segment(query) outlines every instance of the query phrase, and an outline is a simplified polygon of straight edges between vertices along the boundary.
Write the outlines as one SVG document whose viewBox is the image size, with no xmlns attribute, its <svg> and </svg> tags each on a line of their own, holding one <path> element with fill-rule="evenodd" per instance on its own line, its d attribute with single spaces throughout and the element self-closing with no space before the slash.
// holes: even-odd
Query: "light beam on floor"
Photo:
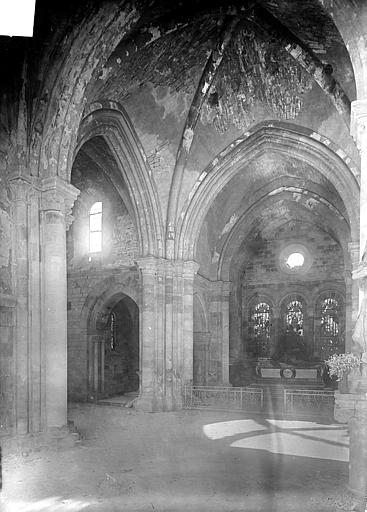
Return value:
<svg viewBox="0 0 367 512">
<path fill-rule="evenodd" d="M 210 440 L 220 440 L 243 434 L 243 438 L 235 440 L 229 445 L 234 448 L 265 450 L 272 454 L 305 457 L 345 462 L 349 462 L 349 440 L 346 427 L 339 425 L 325 425 L 314 422 L 281 420 L 272 419 L 261 421 L 247 419 L 229 421 L 204 425 L 203 432 Z"/>
</svg>

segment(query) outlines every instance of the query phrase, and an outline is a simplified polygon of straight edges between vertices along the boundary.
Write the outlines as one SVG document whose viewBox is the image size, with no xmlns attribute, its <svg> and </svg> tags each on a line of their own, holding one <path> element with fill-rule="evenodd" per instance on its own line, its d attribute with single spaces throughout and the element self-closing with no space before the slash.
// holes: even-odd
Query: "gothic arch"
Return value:
<svg viewBox="0 0 367 512">
<path fill-rule="evenodd" d="M 359 190 L 358 175 L 353 167 L 349 167 L 350 161 L 344 153 L 340 155 L 330 149 L 330 141 L 322 141 L 322 136 L 290 124 L 273 122 L 259 124 L 231 144 L 214 159 L 201 174 L 193 187 L 185 206 L 181 214 L 177 230 L 176 251 L 177 257 L 187 259 L 194 258 L 196 245 L 203 220 L 211 205 L 219 193 L 228 182 L 247 165 L 269 151 L 282 154 L 307 163 L 317 170 L 332 183 L 342 199 L 348 215 L 352 234 L 356 234 L 358 230 L 358 204 Z"/>
<path fill-rule="evenodd" d="M 112 282 L 112 278 L 109 278 L 98 284 L 88 295 L 85 301 L 81 314 L 81 329 L 85 328 L 87 332 L 92 330 L 96 323 L 96 315 L 107 307 L 111 308 L 121 300 L 127 296 L 139 306 L 140 302 L 138 292 L 128 284 L 118 282 Z"/>
<path fill-rule="evenodd" d="M 348 51 L 353 68 L 356 86 L 357 99 L 363 99 L 367 97 L 367 69 L 365 55 L 365 42 L 366 34 L 365 27 L 367 14 L 365 1 L 358 2 L 351 0 L 339 0 L 336 2 L 332 0 L 326 0 L 323 4 L 324 8 L 327 10 L 344 41 L 346 47 Z"/>
<path fill-rule="evenodd" d="M 90 292 L 84 303 L 80 319 L 80 333 L 88 347 L 87 351 L 86 372 L 85 374 L 87 395 L 89 399 L 96 399 L 98 392 L 98 383 L 100 378 L 99 369 L 101 356 L 105 342 L 104 332 L 107 330 L 109 317 L 113 309 L 119 302 L 124 301 L 126 308 L 129 311 L 130 317 L 140 323 L 136 313 L 140 311 L 139 290 L 135 288 L 136 283 L 132 283 L 127 278 L 126 282 L 117 282 L 112 278 L 108 278 L 101 282 L 93 289 Z"/>
<path fill-rule="evenodd" d="M 80 122 L 85 104 L 85 95 L 87 89 L 119 42 L 133 29 L 141 15 L 140 2 L 123 5 L 119 3 L 107 2 L 96 8 L 86 9 L 83 22 L 75 25 L 71 33 L 65 34 L 59 33 L 59 49 L 63 49 L 67 58 L 61 58 L 63 53 L 54 55 L 55 65 L 50 66 L 47 62 L 52 60 L 49 55 L 45 56 L 44 72 L 36 106 L 36 110 L 32 127 L 32 150 L 30 158 L 32 172 L 41 177 L 58 176 L 66 181 L 71 168 L 76 140 L 76 128 Z"/>
<path fill-rule="evenodd" d="M 253 224 L 260 215 L 265 205 L 271 208 L 276 208 L 278 200 L 277 195 L 273 194 L 270 199 L 264 198 L 243 212 L 223 243 L 218 261 L 218 266 L 217 271 L 218 279 L 230 280 L 230 269 L 233 257 L 245 239 L 247 234 L 251 231 Z M 331 215 L 326 208 L 325 215 L 325 219 L 329 220 L 332 227 L 339 238 L 338 242 L 345 241 L 349 242 L 350 235 L 346 232 L 346 227 L 345 222 L 339 225 L 334 223 Z M 347 248 L 347 244 L 342 244 L 341 247 L 343 253 L 345 268 L 349 268 L 351 264 L 350 259 L 350 255 Z M 315 218 L 314 224 L 323 231 L 330 234 Z M 304 214 L 303 222 L 310 223 L 310 219 Z M 290 195 L 290 201 L 299 203 Z M 300 219 L 302 219 L 302 214 L 307 213 L 300 210 Z"/>
<path fill-rule="evenodd" d="M 102 137 L 107 144 L 117 164 L 127 186 L 133 209 L 135 223 L 137 227 L 140 244 L 140 252 L 142 256 L 148 255 L 162 256 L 163 225 L 156 188 L 151 176 L 151 172 L 148 166 L 145 154 L 126 112 L 118 103 L 105 101 L 90 104 L 81 123 L 75 153 L 89 140 L 95 137 Z"/>
</svg>

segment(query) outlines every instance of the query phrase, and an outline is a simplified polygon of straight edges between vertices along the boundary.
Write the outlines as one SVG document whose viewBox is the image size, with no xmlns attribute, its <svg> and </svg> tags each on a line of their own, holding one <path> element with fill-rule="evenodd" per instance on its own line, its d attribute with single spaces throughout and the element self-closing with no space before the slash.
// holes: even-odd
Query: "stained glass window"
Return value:
<svg viewBox="0 0 367 512">
<path fill-rule="evenodd" d="M 116 316 L 114 312 L 112 312 L 110 316 L 110 347 L 111 351 L 115 351 L 116 349 Z"/>
<path fill-rule="evenodd" d="M 332 354 L 341 352 L 343 349 L 342 345 L 344 341 L 343 339 L 341 325 L 341 299 L 336 293 L 330 293 L 330 294 L 322 296 L 319 301 L 320 333 L 320 345 L 322 358 L 326 359 Z"/>
<path fill-rule="evenodd" d="M 271 309 L 269 304 L 265 302 L 259 302 L 252 307 L 250 314 L 250 329 L 251 349 L 255 355 L 265 357 L 269 355 L 270 343 Z"/>
<path fill-rule="evenodd" d="M 287 303 L 283 315 L 285 322 L 285 332 L 293 332 L 299 336 L 303 336 L 304 314 L 303 312 L 304 308 L 302 300 L 300 297 L 295 297 Z"/>
</svg>

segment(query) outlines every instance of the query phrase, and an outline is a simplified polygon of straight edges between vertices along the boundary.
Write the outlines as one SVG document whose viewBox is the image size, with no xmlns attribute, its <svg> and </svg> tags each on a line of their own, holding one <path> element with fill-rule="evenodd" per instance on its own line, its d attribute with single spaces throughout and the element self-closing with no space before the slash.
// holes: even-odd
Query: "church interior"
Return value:
<svg viewBox="0 0 367 512">
<path fill-rule="evenodd" d="M 105 492 L 112 494 L 117 503 L 55 502 L 44 493 L 37 509 L 10 505 L 11 481 L 28 465 L 19 461 L 47 448 L 66 475 L 78 461 L 67 458 L 89 435 L 112 456 L 127 441 L 143 458 L 141 446 L 131 436 L 154 436 L 157 450 L 151 472 L 159 471 L 159 451 L 178 444 L 181 455 L 198 445 L 202 435 L 211 440 L 250 434 L 250 429 L 277 434 L 300 479 L 294 488 L 315 472 L 324 475 L 325 488 L 309 486 L 307 508 L 301 509 L 303 497 L 269 498 L 269 484 L 283 489 L 282 479 L 272 483 L 264 453 L 268 442 L 260 436 L 254 446 L 235 439 L 231 447 L 242 448 L 240 468 L 254 489 L 262 478 L 255 501 L 232 482 L 233 461 L 223 450 L 223 460 L 232 468 L 221 482 L 229 497 L 205 507 L 207 493 L 216 492 L 204 475 L 213 461 L 202 453 L 203 464 L 196 462 L 200 500 L 186 503 L 193 511 L 286 510 L 365 510 L 367 489 L 367 3 L 363 0 L 186 0 L 70 0 L 50 2 L 37 0 L 33 38 L 0 36 L 0 53 L 3 65 L 0 84 L 0 438 L 3 454 L 3 497 L 7 512 L 41 510 L 116 510 L 133 492 L 106 470 Z M 126 510 L 183 510 L 191 481 L 185 481 L 187 489 L 178 501 L 144 502 L 131 502 Z M 307 452 L 311 432 L 323 432 L 335 449 L 322 463 Z M 351 353 L 357 363 L 335 378 L 326 360 Z M 282 465 L 282 478 L 292 479 L 292 465 Z M 299 453 L 293 437 L 300 436 L 305 451 Z M 334 486 L 345 493 L 336 504 Z M 250 463 L 259 473 L 256 480 L 247 468 Z M 169 464 L 161 475 L 171 482 Z M 329 491 L 333 496 L 328 503 L 320 498 Z M 302 478 L 302 457 L 309 474 Z M 149 473 L 139 477 L 152 483 Z M 165 457 L 176 457 L 171 447 Z"/>
</svg>

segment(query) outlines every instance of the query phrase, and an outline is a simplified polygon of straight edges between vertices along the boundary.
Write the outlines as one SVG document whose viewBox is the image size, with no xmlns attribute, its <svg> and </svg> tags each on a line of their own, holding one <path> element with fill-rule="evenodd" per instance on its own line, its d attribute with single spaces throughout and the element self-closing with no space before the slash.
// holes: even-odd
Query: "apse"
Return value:
<svg viewBox="0 0 367 512">
<path fill-rule="evenodd" d="M 196 245 L 196 257 L 200 265 L 196 289 L 206 301 L 210 327 L 206 365 L 208 369 L 206 382 L 244 386 L 251 385 L 272 369 L 275 377 L 283 378 L 283 370 L 290 368 L 290 377 L 294 377 L 293 369 L 299 368 L 298 377 L 302 375 L 321 382 L 325 360 L 331 355 L 347 350 L 351 342 L 352 303 L 355 298 L 350 276 L 351 265 L 350 256 L 346 249 L 351 239 L 351 221 L 337 185 L 331 182 L 322 168 L 308 163 L 297 156 L 287 157 L 274 149 L 276 145 L 250 163 L 237 164 L 238 171 L 218 192 L 206 213 Z M 223 296 L 224 289 L 228 289 L 228 303 Z M 223 380 L 227 367 L 228 381 Z M 218 299 L 218 289 L 223 290 Z"/>
</svg>

